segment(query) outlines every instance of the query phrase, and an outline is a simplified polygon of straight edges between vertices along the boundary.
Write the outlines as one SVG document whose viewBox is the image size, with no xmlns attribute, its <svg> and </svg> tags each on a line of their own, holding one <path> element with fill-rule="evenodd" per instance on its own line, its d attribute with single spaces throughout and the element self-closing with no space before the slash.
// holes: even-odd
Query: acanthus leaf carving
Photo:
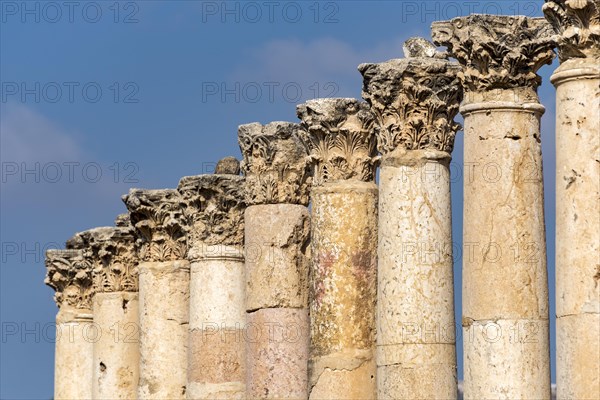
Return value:
<svg viewBox="0 0 600 400">
<path fill-rule="evenodd" d="M 509 89 L 521 87 L 536 89 L 541 83 L 541 77 L 536 73 L 543 65 L 551 63 L 555 56 L 554 49 L 555 41 L 551 25 L 543 18 L 532 18 L 521 16 L 511 16 L 474 14 L 464 17 L 458 17 L 448 21 L 441 21 L 432 23 L 432 36 L 435 44 L 447 47 L 451 56 L 457 59 L 464 68 L 459 75 L 466 91 L 484 91 L 496 89 Z"/>
<path fill-rule="evenodd" d="M 571 58 L 587 58 L 600 59 L 600 0 L 547 0 L 543 7 L 543 11 L 546 18 L 551 24 L 557 35 L 556 41 L 558 45 L 559 56 L 561 61 L 565 61 Z"/>
<path fill-rule="evenodd" d="M 246 201 L 247 205 L 264 204 L 279 204 L 286 203 L 307 205 L 309 201 L 309 192 L 312 181 L 312 173 L 307 149 L 300 139 L 298 133 L 299 125 L 287 122 L 272 122 L 266 125 L 256 123 L 241 125 L 238 130 L 238 139 L 243 158 L 241 169 L 246 178 Z"/>
<path fill-rule="evenodd" d="M 140 234 L 141 240 L 139 251 L 139 260 L 156 262 L 180 260 L 185 259 L 187 251 L 187 237 L 188 221 L 183 209 L 185 205 L 179 193 L 174 189 L 152 190 L 131 189 L 128 195 L 122 197 L 130 213 L 131 223 Z"/>
<path fill-rule="evenodd" d="M 453 120 L 458 113 L 463 93 L 458 77 L 461 68 L 458 64 L 442 59 L 430 57 L 395 59 L 379 64 L 361 64 L 359 70 L 363 76 L 363 97 L 369 104 L 377 122 L 376 126 L 377 144 L 379 151 L 383 154 L 389 153 L 400 147 L 406 150 L 414 150 L 435 149 L 449 153 L 453 150 L 455 135 L 462 127 Z"/>
<path fill-rule="evenodd" d="M 78 233 L 85 245 L 84 253 L 90 260 L 93 266 L 93 277 L 94 293 L 113 292 L 134 292 L 138 291 L 138 261 L 136 246 L 136 239 L 132 226 L 124 226 L 120 227 L 101 227 Z"/>
<path fill-rule="evenodd" d="M 233 174 L 214 174 L 185 177 L 180 180 L 178 190 L 185 204 L 184 214 L 190 225 L 188 237 L 189 246 L 200 243 L 211 245 L 242 245 L 244 234 L 244 221 L 243 216 L 245 207 L 244 190 L 244 178 Z"/>
<path fill-rule="evenodd" d="M 319 186 L 327 182 L 333 181 L 355 179 L 367 182 L 374 182 L 376 165 L 378 161 L 374 125 L 374 118 L 367 103 L 355 99 L 337 98 L 311 100 L 296 107 L 298 116 L 302 120 L 300 134 L 310 153 L 310 157 L 314 165 L 313 186 Z"/>
<path fill-rule="evenodd" d="M 93 292 L 92 264 L 83 256 L 83 250 L 77 249 L 70 249 L 64 250 L 52 249 L 47 251 L 45 260 L 46 270 L 45 284 L 51 287 L 55 290 L 54 300 L 59 308 L 65 306 L 85 310 L 91 310 L 91 303 Z"/>
</svg>

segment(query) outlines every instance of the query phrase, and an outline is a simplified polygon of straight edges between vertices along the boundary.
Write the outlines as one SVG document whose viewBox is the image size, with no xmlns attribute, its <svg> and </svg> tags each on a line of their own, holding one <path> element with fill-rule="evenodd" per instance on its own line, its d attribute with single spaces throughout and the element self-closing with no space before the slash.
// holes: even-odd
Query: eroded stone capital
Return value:
<svg viewBox="0 0 600 400">
<path fill-rule="evenodd" d="M 138 292 L 138 273 L 137 266 L 139 262 L 137 253 L 135 232 L 131 226 L 125 227 L 103 227 L 93 229 L 76 234 L 68 243 L 68 247 L 72 246 L 82 248 L 84 255 L 93 266 L 93 285 L 94 293 L 126 291 L 131 292 Z"/>
<path fill-rule="evenodd" d="M 395 59 L 379 64 L 363 64 L 358 67 L 363 77 L 363 97 L 370 105 L 376 120 L 377 149 L 384 155 L 400 148 L 407 150 L 417 150 L 434 149 L 450 153 L 452 152 L 456 133 L 461 127 L 454 119 L 458 112 L 463 93 L 458 77 L 461 68 L 457 63 L 435 58 L 409 58 L 405 59 Z"/>
<path fill-rule="evenodd" d="M 190 228 L 188 240 L 190 247 L 196 244 L 221 245 L 242 245 L 244 236 L 244 224 L 243 216 L 245 207 L 244 190 L 244 178 L 233 174 L 215 174 L 184 177 L 180 181 L 178 189 L 185 204 L 184 212 L 190 224 Z"/>
<path fill-rule="evenodd" d="M 187 237 L 188 221 L 184 209 L 185 205 L 181 196 L 177 190 L 166 189 L 162 190 L 151 190 L 131 189 L 128 195 L 123 196 L 123 200 L 129 210 L 131 222 L 140 234 L 141 240 L 139 255 L 140 260 L 154 262 L 180 260 L 185 259 L 187 250 Z"/>
<path fill-rule="evenodd" d="M 543 65 L 551 63 L 555 56 L 553 49 L 555 45 L 552 28 L 544 18 L 530 18 L 522 16 L 510 16 L 473 14 L 465 17 L 458 17 L 448 21 L 433 22 L 432 35 L 435 44 L 446 46 L 451 56 L 457 59 L 465 68 L 459 75 L 466 91 L 484 91 L 494 89 L 509 89 L 521 87 L 528 87 L 535 90 L 541 83 L 541 77 L 536 73 Z"/>
<path fill-rule="evenodd" d="M 374 127 L 374 117 L 369 108 L 368 104 L 355 99 L 337 98 L 312 100 L 297 106 L 298 117 L 302 120 L 300 134 L 309 151 L 311 160 L 315 166 L 313 182 L 313 186 L 319 186 L 327 182 L 353 179 L 368 182 L 374 182 L 376 165 L 378 160 Z"/>
<path fill-rule="evenodd" d="M 571 58 L 589 58 L 600 59 L 600 0 L 547 0 L 542 9 L 546 17 L 558 35 L 556 39 L 558 46 L 560 60 L 565 61 Z"/>
<path fill-rule="evenodd" d="M 241 169 L 246 178 L 246 201 L 247 205 L 266 204 L 298 204 L 307 205 L 309 201 L 309 192 L 312 179 L 312 173 L 306 147 L 302 142 L 298 134 L 299 125 L 287 122 L 272 122 L 266 125 L 256 123 L 241 125 L 238 130 L 238 139 L 243 158 Z"/>
<path fill-rule="evenodd" d="M 64 306 L 71 307 L 78 309 L 91 310 L 91 302 L 93 291 L 92 264 L 83 256 L 83 250 L 76 249 L 58 250 L 47 250 L 45 259 L 46 271 L 45 284 L 51 287 L 55 290 L 54 300 L 59 308 Z"/>
</svg>

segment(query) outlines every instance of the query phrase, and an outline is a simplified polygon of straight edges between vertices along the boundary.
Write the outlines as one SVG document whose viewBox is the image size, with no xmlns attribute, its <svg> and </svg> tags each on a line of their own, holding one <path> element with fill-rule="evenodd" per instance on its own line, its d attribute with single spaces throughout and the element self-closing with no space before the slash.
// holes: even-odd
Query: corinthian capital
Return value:
<svg viewBox="0 0 600 400">
<path fill-rule="evenodd" d="M 184 210 L 190 225 L 189 240 L 190 246 L 201 243 L 211 245 L 243 245 L 244 229 L 243 216 L 245 207 L 244 190 L 244 177 L 230 174 L 214 174 L 185 177 L 180 180 L 178 190 L 186 206 Z"/>
<path fill-rule="evenodd" d="M 571 58 L 588 58 L 600 59 L 600 0 L 546 0 L 543 9 L 544 14 L 558 35 L 557 39 L 559 54 L 561 61 L 565 61 Z"/>
<path fill-rule="evenodd" d="M 315 167 L 313 186 L 317 186 L 330 181 L 355 179 L 367 182 L 373 182 L 377 160 L 376 142 L 374 128 L 374 118 L 367 104 L 354 99 L 336 98 L 312 100 L 297 106 L 298 117 L 302 120 L 300 134 L 309 151 Z"/>
<path fill-rule="evenodd" d="M 433 149 L 452 153 L 456 132 L 462 127 L 453 121 L 458 112 L 463 93 L 457 75 L 461 69 L 459 65 L 442 59 L 424 57 L 420 58 L 394 59 L 380 64 L 361 64 L 359 70 L 363 76 L 363 97 L 370 105 L 376 120 L 376 132 L 379 151 L 384 155 L 400 147 L 406 150 L 416 150 Z"/>
<path fill-rule="evenodd" d="M 448 21 L 434 22 L 432 26 L 432 38 L 437 45 L 447 46 L 450 54 L 465 67 L 460 76 L 466 91 L 483 91 L 495 89 L 510 89 L 520 87 L 529 87 L 535 90 L 541 83 L 541 79 L 536 73 L 543 65 L 551 63 L 555 55 L 553 49 L 555 45 L 551 26 L 545 19 L 516 16 L 482 15 L 476 14 L 463 17 L 458 17 Z"/>
<path fill-rule="evenodd" d="M 131 189 L 128 195 L 123 196 L 123 200 L 130 213 L 131 222 L 140 234 L 142 240 L 139 253 L 141 261 L 168 261 L 185 259 L 187 250 L 187 230 L 188 222 L 184 210 L 184 202 L 177 190 L 149 190 Z"/>
<path fill-rule="evenodd" d="M 46 270 L 45 284 L 51 287 L 55 290 L 54 300 L 59 308 L 64 306 L 79 309 L 90 310 L 93 292 L 92 265 L 83 255 L 83 250 L 70 249 L 72 250 L 50 250 L 46 251 Z"/>
<path fill-rule="evenodd" d="M 93 229 L 76 234 L 74 238 L 69 241 L 68 246 L 82 247 L 85 256 L 93 266 L 93 281 L 94 293 L 125 291 L 134 292 L 138 290 L 138 277 L 137 271 L 138 259 L 136 249 L 136 239 L 132 227 L 103 227 Z M 76 245 L 73 243 L 83 243 L 83 246 Z"/>
<path fill-rule="evenodd" d="M 241 125 L 238 130 L 238 139 L 243 158 L 241 169 L 246 178 L 246 201 L 248 205 L 286 203 L 307 205 L 309 200 L 309 191 L 312 179 L 307 149 L 300 139 L 298 133 L 299 125 L 287 122 L 272 122 L 266 125 L 256 123 Z"/>
</svg>

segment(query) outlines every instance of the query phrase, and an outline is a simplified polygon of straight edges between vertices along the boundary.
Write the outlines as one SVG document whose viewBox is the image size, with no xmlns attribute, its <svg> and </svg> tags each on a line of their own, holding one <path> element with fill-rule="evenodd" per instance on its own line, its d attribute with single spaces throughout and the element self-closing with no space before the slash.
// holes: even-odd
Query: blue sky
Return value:
<svg viewBox="0 0 600 400">
<path fill-rule="evenodd" d="M 44 285 L 44 249 L 60 246 L 77 231 L 112 224 L 116 215 L 126 210 L 119 197 L 131 187 L 174 188 L 182 176 L 211 172 L 215 162 L 226 155 L 240 156 L 236 138 L 238 124 L 283 120 L 296 121 L 295 104 L 314 97 L 360 97 L 362 80 L 356 66 L 363 62 L 379 62 L 402 56 L 402 41 L 412 36 L 428 36 L 431 22 L 479 12 L 541 16 L 542 1 L 433 1 L 241 2 L 153 1 L 40 2 L 1 1 L 0 48 L 1 114 L 0 118 L 2 177 L 0 198 L 2 259 L 0 273 L 2 337 L 0 359 L 0 398 L 49 399 L 53 392 L 53 323 L 56 312 L 52 290 Z M 552 348 L 554 352 L 554 119 L 555 99 L 549 76 L 558 64 L 542 68 L 544 83 L 538 93 L 547 110 L 542 123 L 549 277 L 551 298 Z M 454 241 L 461 246 L 462 224 L 462 178 L 452 183 Z M 460 257 L 455 264 L 457 321 L 460 321 Z M 458 136 L 452 162 L 462 166 L 462 131 Z M 459 342 L 459 376 L 462 380 L 462 346 Z"/>
</svg>

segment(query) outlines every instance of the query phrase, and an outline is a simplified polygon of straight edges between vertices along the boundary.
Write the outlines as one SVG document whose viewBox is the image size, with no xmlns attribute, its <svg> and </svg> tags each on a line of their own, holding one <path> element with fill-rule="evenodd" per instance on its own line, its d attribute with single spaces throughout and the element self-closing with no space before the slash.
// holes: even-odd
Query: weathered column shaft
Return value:
<svg viewBox="0 0 600 400">
<path fill-rule="evenodd" d="M 275 122 L 264 126 L 257 124 L 242 125 L 239 129 L 239 141 L 244 158 L 242 169 L 246 177 L 246 191 L 248 207 L 245 212 L 246 294 L 247 397 L 265 399 L 306 399 L 308 395 L 308 357 L 309 335 L 308 300 L 308 265 L 306 252 L 308 247 L 309 219 L 307 208 L 310 179 L 306 150 L 297 135 L 298 125 L 289 123 Z"/>
<path fill-rule="evenodd" d="M 554 58 L 548 24 L 542 18 L 473 15 L 433 24 L 433 36 L 437 44 L 448 46 L 450 52 L 465 67 L 461 77 L 466 93 L 460 111 L 464 117 L 464 215 L 463 238 L 463 303 L 464 379 L 465 399 L 546 399 L 550 398 L 550 377 L 546 253 L 540 121 L 544 108 L 539 102 L 536 91 L 542 79 L 535 72 Z"/>
<path fill-rule="evenodd" d="M 79 310 L 66 310 L 61 309 L 58 313 L 56 319 L 56 326 L 57 330 L 55 348 L 55 361 L 54 400 L 88 400 L 92 398 L 93 367 L 93 339 L 96 334 L 93 324 L 91 310 L 86 315 Z"/>
<path fill-rule="evenodd" d="M 44 283 L 56 290 L 55 300 L 60 309 L 56 318 L 56 334 L 55 353 L 54 400 L 88 400 L 92 398 L 93 353 L 93 339 L 96 334 L 92 325 L 91 300 L 93 291 L 92 280 L 92 267 L 83 256 L 82 250 L 47 250 L 46 255 L 46 261 L 47 275 Z"/>
<path fill-rule="evenodd" d="M 93 301 L 94 324 L 102 333 L 94 343 L 94 364 L 93 399 L 135 399 L 139 377 L 139 335 L 138 292 L 108 292 L 106 293 L 95 293 Z"/>
<path fill-rule="evenodd" d="M 186 222 L 182 209 L 182 200 L 176 190 L 134 190 L 123 199 L 129 210 L 132 224 L 140 233 L 144 241 L 140 250 L 139 279 L 140 364 L 138 394 L 139 399 L 185 399 L 186 395 L 189 301 L 189 286 L 190 262 L 184 259 L 187 251 Z"/>
<path fill-rule="evenodd" d="M 556 105 L 556 261 L 557 399 L 591 399 L 600 396 L 600 165 L 600 35 L 600 1 L 582 2 L 579 6 L 574 2 L 550 1 L 544 7 L 544 12 L 556 31 L 561 66 L 556 70 L 551 79 L 557 90 Z"/>
<path fill-rule="evenodd" d="M 432 150 L 414 150 L 397 157 L 384 157 L 380 174 L 379 265 L 378 326 L 378 354 L 380 393 L 381 398 L 456 398 L 456 356 L 455 349 L 452 247 L 449 166 L 450 158 L 448 153 Z"/>
<path fill-rule="evenodd" d="M 312 205 L 311 222 L 310 310 L 309 399 L 376 399 L 375 332 L 377 253 L 377 187 L 373 181 L 377 162 L 373 117 L 367 104 L 353 99 L 317 99 L 296 107 L 298 115 L 302 120 L 302 136 L 316 165 L 311 194 Z"/>
<path fill-rule="evenodd" d="M 457 79 L 458 65 L 437 57 L 411 57 L 407 50 L 409 58 L 393 60 L 380 64 L 366 64 L 359 67 L 364 77 L 363 95 L 377 116 L 379 149 L 382 154 L 379 189 L 377 333 L 378 399 L 452 399 L 457 397 L 456 363 L 454 324 L 454 305 L 449 164 L 455 135 L 460 126 L 454 122 L 462 92 Z M 424 46 L 435 47 L 422 39 L 413 39 L 417 46 L 408 46 L 413 52 Z"/>
<path fill-rule="evenodd" d="M 267 398 L 306 399 L 308 395 L 307 370 L 308 364 L 309 323 L 307 301 L 308 282 L 306 248 L 309 226 L 309 216 L 305 206 L 289 204 L 253 205 L 245 210 L 246 258 L 246 302 L 247 382 L 248 398 Z"/>
<path fill-rule="evenodd" d="M 219 256 L 205 258 L 191 262 L 190 313 L 190 341 L 188 365 L 188 399 L 244 399 L 246 386 L 246 365 L 244 334 L 245 319 L 244 294 L 245 290 L 244 267 L 244 259 L 239 248 L 220 249 L 226 253 Z"/>
<path fill-rule="evenodd" d="M 178 189 L 186 201 L 188 210 L 194 219 L 190 231 L 190 248 L 187 254 L 191 264 L 190 289 L 190 310 L 187 399 L 245 399 L 246 389 L 246 370 L 245 343 L 243 339 L 245 320 L 245 284 L 243 246 L 243 179 L 231 170 L 229 174 L 202 175 L 182 178 Z M 237 172 L 239 175 L 239 163 L 235 160 Z"/>
<path fill-rule="evenodd" d="M 540 399 L 549 397 L 549 347 L 548 302 L 541 148 L 540 139 L 540 119 L 544 108 L 532 98 L 529 104 L 526 99 L 503 103 L 473 102 L 466 99 L 461 111 L 465 119 L 464 157 L 465 171 L 470 168 L 470 177 L 465 174 L 464 189 L 463 261 L 463 335 L 465 354 L 465 397 L 470 398 L 483 398 L 510 392 L 508 398 Z M 519 95 L 516 91 L 506 93 L 511 99 Z"/>
<path fill-rule="evenodd" d="M 140 359 L 140 378 L 138 390 L 138 398 L 149 399 L 184 399 L 186 394 L 188 331 L 189 299 L 189 285 L 190 263 L 185 260 L 159 262 L 142 262 L 139 266 L 139 281 Z"/>
</svg>

